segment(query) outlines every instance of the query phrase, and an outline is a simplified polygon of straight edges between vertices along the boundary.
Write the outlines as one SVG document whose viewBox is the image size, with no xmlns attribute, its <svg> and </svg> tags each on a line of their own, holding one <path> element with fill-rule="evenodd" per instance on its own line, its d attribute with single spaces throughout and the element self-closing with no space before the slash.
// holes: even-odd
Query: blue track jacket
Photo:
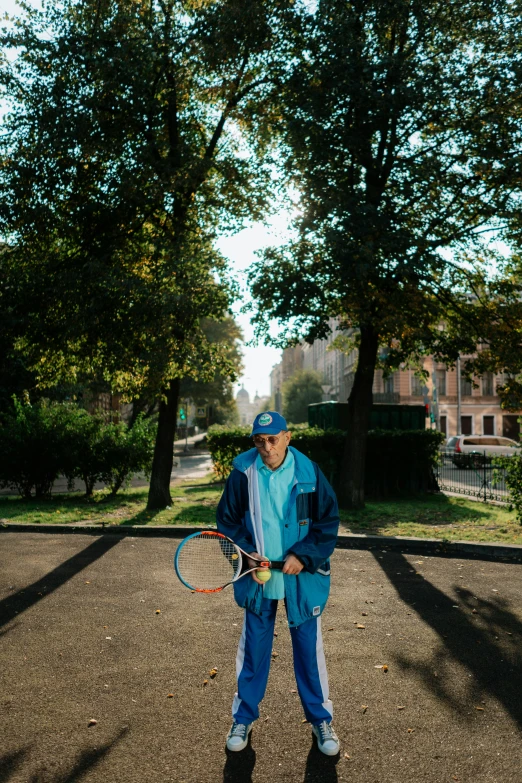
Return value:
<svg viewBox="0 0 522 783">
<path fill-rule="evenodd" d="M 284 574 L 288 621 L 289 626 L 296 626 L 322 613 L 328 597 L 330 586 L 330 557 L 335 547 L 339 523 L 338 505 L 334 491 L 317 465 L 302 453 L 290 446 L 295 459 L 295 476 L 290 498 L 289 511 L 283 529 L 284 557 L 293 552 L 305 566 L 298 575 Z M 233 462 L 233 470 L 228 478 L 217 511 L 217 529 L 228 536 L 246 552 L 264 553 L 264 548 L 256 464 L 257 450 L 254 448 L 239 455 Z M 234 583 L 234 596 L 239 605 L 260 615 L 263 596 L 263 586 L 258 584 L 248 575 Z M 292 518 L 291 510 L 295 502 L 297 515 Z"/>
</svg>

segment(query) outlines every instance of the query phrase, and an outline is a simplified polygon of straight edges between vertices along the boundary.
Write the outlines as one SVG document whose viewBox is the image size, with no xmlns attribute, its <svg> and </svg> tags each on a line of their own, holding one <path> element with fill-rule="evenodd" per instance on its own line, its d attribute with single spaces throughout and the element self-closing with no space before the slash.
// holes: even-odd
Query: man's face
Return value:
<svg viewBox="0 0 522 783">
<path fill-rule="evenodd" d="M 288 431 L 281 431 L 276 435 L 262 435 L 258 434 L 253 436 L 253 440 L 264 464 L 273 471 L 282 464 L 285 458 L 287 448 L 291 438 L 291 433 Z"/>
</svg>

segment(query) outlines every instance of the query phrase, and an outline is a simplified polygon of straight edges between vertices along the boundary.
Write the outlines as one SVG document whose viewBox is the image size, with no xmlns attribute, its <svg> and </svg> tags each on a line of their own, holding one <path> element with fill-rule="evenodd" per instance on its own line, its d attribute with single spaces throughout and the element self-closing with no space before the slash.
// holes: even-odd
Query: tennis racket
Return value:
<svg viewBox="0 0 522 783">
<path fill-rule="evenodd" d="M 219 592 L 234 582 L 259 568 L 266 568 L 282 570 L 285 561 L 272 561 L 246 553 L 228 537 L 216 531 L 203 531 L 189 535 L 183 540 L 176 551 L 174 559 L 174 566 L 177 576 L 184 585 L 193 591 L 207 593 L 214 593 Z M 256 567 L 243 570 L 247 565 L 245 558 L 249 557 L 259 563 Z"/>
</svg>

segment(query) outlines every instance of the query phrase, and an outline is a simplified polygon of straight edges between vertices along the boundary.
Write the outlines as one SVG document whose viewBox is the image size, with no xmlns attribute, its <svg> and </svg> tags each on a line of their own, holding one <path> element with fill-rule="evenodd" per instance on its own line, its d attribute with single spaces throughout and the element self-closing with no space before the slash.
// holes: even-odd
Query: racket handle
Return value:
<svg viewBox="0 0 522 783">
<path fill-rule="evenodd" d="M 282 570 L 285 564 L 285 561 L 270 561 L 270 569 L 277 570 Z"/>
</svg>

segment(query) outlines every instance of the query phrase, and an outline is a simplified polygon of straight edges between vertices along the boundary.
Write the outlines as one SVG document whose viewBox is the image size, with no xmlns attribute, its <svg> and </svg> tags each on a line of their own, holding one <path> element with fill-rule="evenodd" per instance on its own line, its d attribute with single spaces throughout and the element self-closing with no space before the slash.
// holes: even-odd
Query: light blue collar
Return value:
<svg viewBox="0 0 522 783">
<path fill-rule="evenodd" d="M 316 477 L 313 463 L 306 455 L 289 445 L 289 452 L 291 452 L 295 461 L 295 476 L 297 483 L 311 484 L 315 490 L 316 482 Z M 232 463 L 234 468 L 242 472 L 246 472 L 256 459 L 258 454 L 256 447 L 242 453 L 235 458 Z"/>
</svg>

